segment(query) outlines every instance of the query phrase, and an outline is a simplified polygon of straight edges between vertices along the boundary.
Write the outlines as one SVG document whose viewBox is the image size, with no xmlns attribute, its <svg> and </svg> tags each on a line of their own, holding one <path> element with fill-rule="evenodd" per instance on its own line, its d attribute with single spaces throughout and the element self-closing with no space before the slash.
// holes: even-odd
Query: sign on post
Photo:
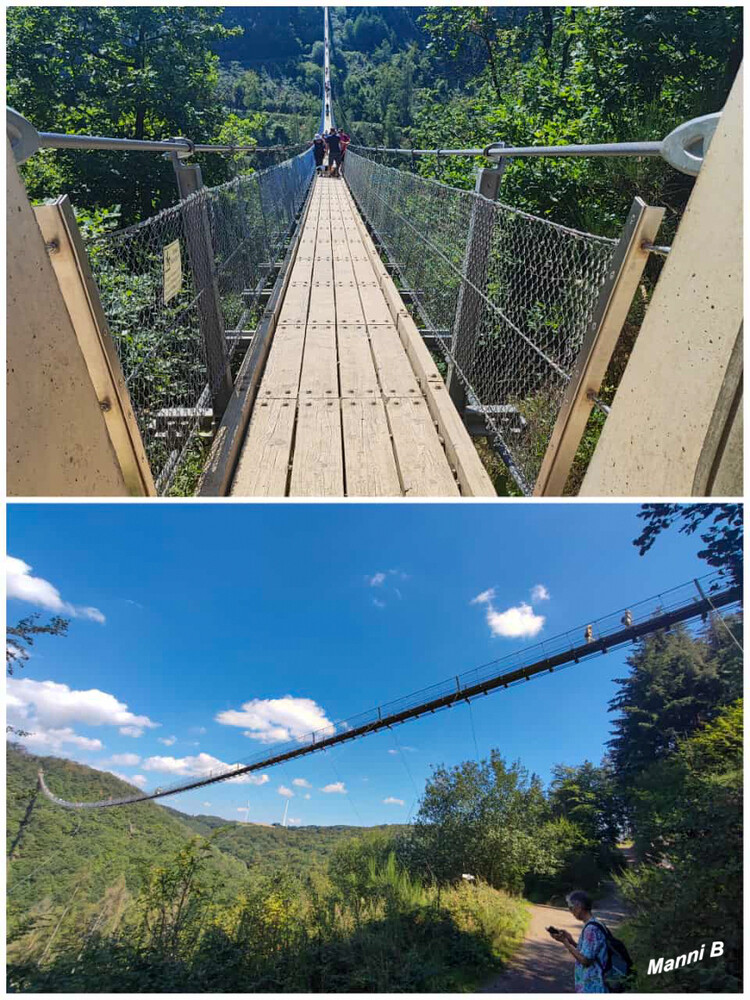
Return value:
<svg viewBox="0 0 750 1000">
<path fill-rule="evenodd" d="M 163 248 L 163 296 L 165 305 L 172 299 L 178 295 L 182 289 L 182 269 L 180 243 L 179 238 Z"/>
</svg>

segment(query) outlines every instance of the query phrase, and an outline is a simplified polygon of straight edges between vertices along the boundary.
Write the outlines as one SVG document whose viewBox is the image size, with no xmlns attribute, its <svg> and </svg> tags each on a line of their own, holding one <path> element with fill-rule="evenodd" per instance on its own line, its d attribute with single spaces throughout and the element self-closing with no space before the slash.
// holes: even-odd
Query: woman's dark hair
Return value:
<svg viewBox="0 0 750 1000">
<path fill-rule="evenodd" d="M 591 896 L 586 892 L 582 890 L 575 890 L 567 895 L 566 900 L 569 904 L 579 903 L 586 911 L 592 911 L 593 903 Z"/>
</svg>

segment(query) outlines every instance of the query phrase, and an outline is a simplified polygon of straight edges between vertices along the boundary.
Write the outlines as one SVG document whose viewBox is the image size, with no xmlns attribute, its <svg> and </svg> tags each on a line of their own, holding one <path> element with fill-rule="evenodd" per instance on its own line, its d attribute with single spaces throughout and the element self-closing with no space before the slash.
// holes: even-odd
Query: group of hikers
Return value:
<svg viewBox="0 0 750 1000">
<path fill-rule="evenodd" d="M 331 127 L 326 133 L 316 133 L 312 142 L 317 174 L 326 173 L 331 176 L 339 176 L 343 171 L 343 167 L 346 150 L 350 142 L 350 136 L 339 128 Z M 327 165 L 323 164 L 327 154 Z"/>
</svg>

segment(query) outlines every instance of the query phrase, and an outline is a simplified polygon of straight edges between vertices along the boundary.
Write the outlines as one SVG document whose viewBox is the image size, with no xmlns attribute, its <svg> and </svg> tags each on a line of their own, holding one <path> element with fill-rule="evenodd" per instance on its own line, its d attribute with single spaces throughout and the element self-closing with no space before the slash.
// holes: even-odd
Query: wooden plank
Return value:
<svg viewBox="0 0 750 1000">
<path fill-rule="evenodd" d="M 394 324 L 383 324 L 370 326 L 368 330 L 381 390 L 385 396 L 393 397 L 400 396 L 421 398 L 420 388 L 410 364 Z"/>
<path fill-rule="evenodd" d="M 337 328 L 340 385 L 342 398 L 380 398 L 380 392 L 367 330 L 363 323 L 358 326 L 338 323 Z"/>
<path fill-rule="evenodd" d="M 305 323 L 281 324 L 276 329 L 268 360 L 259 393 L 262 398 L 272 398 L 297 397 L 301 372 L 305 333 Z"/>
<path fill-rule="evenodd" d="M 309 283 L 312 279 L 313 261 L 312 256 L 308 258 L 300 259 L 296 260 L 290 275 L 289 281 L 297 283 L 304 282 Z"/>
<path fill-rule="evenodd" d="M 336 285 L 351 284 L 355 284 L 356 278 L 351 258 L 347 255 L 346 257 L 334 257 L 333 267 L 334 271 L 334 278 Z"/>
<path fill-rule="evenodd" d="M 234 496 L 285 496 L 289 472 L 289 466 L 293 435 L 296 404 L 294 400 L 271 399 L 256 401 L 247 435 L 241 451 L 230 494 Z"/>
<path fill-rule="evenodd" d="M 306 319 L 312 283 L 303 281 L 299 282 L 291 281 L 288 286 L 285 295 L 280 314 L 280 322 L 286 322 Z"/>
<path fill-rule="evenodd" d="M 368 324 L 373 323 L 385 323 L 392 322 L 392 318 L 385 299 L 381 290 L 377 284 L 373 282 L 371 285 L 360 285 L 359 290 L 365 319 Z"/>
<path fill-rule="evenodd" d="M 335 303 L 335 292 L 332 282 L 318 283 L 314 282 L 312 286 L 308 314 L 308 322 L 317 324 L 334 323 L 336 314 Z"/>
<path fill-rule="evenodd" d="M 423 385 L 427 380 L 442 384 L 443 380 L 437 368 L 434 360 L 417 327 L 415 322 L 406 310 L 401 310 L 397 318 L 397 328 L 412 366 Z"/>
<path fill-rule="evenodd" d="M 336 311 L 336 323 L 357 324 L 364 325 L 365 321 L 357 284 L 351 283 L 337 283 L 335 287 Z"/>
<path fill-rule="evenodd" d="M 444 448 L 450 462 L 455 469 L 462 495 L 480 497 L 497 497 L 496 491 L 470 436 L 449 394 L 445 383 L 441 381 L 423 383 L 423 389 L 430 414 L 437 425 L 444 442 Z"/>
<path fill-rule="evenodd" d="M 334 324 L 319 325 L 308 324 L 306 333 L 299 393 L 300 399 L 315 398 L 338 397 L 338 383 L 336 329 Z"/>
<path fill-rule="evenodd" d="M 300 402 L 298 416 L 289 496 L 319 497 L 344 495 L 340 400 L 311 400 Z"/>
<path fill-rule="evenodd" d="M 408 497 L 425 496 L 453 497 L 459 495 L 459 490 L 440 442 L 426 404 L 423 400 L 397 399 L 386 400 L 386 409 L 404 495 Z"/>
<path fill-rule="evenodd" d="M 383 402 L 379 399 L 365 400 L 345 400 L 341 402 L 344 457 L 346 474 L 346 495 L 360 497 L 401 496 L 402 492 Z"/>
</svg>

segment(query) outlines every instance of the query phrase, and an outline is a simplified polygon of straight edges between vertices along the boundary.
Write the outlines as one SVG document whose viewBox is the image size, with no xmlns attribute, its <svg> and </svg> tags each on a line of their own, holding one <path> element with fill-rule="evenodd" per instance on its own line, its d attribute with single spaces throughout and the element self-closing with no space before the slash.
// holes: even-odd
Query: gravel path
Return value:
<svg viewBox="0 0 750 1000">
<path fill-rule="evenodd" d="M 534 904 L 527 904 L 532 914 L 525 940 L 509 964 L 507 969 L 482 987 L 477 992 L 496 993 L 573 993 L 573 959 L 563 946 L 551 938 L 545 928 L 550 925 L 567 930 L 577 939 L 582 926 L 566 908 Z M 616 895 L 612 883 L 611 894 L 594 908 L 594 916 L 600 918 L 613 930 L 626 916 L 625 908 Z M 624 850 L 627 861 L 632 861 L 629 850 Z"/>
</svg>

